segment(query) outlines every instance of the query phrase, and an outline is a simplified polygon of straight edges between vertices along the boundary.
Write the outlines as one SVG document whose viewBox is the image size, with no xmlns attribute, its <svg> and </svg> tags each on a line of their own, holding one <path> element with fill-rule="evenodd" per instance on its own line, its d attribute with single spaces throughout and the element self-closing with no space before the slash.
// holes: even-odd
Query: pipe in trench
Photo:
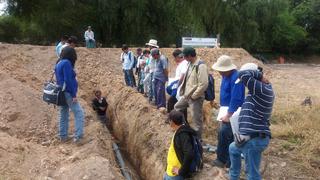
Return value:
<svg viewBox="0 0 320 180">
<path fill-rule="evenodd" d="M 131 180 L 131 177 L 127 171 L 126 168 L 124 161 L 122 157 L 121 153 L 117 144 L 113 142 L 112 147 L 113 145 L 113 150 L 115 151 L 116 155 L 117 158 L 121 169 L 122 174 L 123 174 L 126 179 L 127 180 Z"/>
</svg>

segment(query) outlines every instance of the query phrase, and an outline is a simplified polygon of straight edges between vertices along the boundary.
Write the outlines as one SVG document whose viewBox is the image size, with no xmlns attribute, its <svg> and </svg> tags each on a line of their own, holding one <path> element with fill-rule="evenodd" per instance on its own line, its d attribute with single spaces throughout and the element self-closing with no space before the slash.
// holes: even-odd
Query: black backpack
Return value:
<svg viewBox="0 0 320 180">
<path fill-rule="evenodd" d="M 199 139 L 196 135 L 191 135 L 191 138 L 194 151 L 194 158 L 191 163 L 190 168 L 190 172 L 193 173 L 200 171 L 203 167 L 203 150 L 202 145 Z"/>
<path fill-rule="evenodd" d="M 136 68 L 137 64 L 137 58 L 138 57 L 134 56 L 134 60 L 133 67 L 131 68 Z M 128 55 L 130 60 L 131 60 L 131 56 L 132 52 L 130 51 Z"/>
<path fill-rule="evenodd" d="M 212 74 L 208 74 L 208 86 L 205 92 L 205 100 L 209 101 L 213 101 L 215 98 L 215 87 L 214 82 L 215 82 L 213 77 Z M 199 65 L 204 64 L 206 64 L 202 61 L 200 61 L 198 65 L 196 67 L 196 73 L 198 73 L 199 67 Z"/>
</svg>

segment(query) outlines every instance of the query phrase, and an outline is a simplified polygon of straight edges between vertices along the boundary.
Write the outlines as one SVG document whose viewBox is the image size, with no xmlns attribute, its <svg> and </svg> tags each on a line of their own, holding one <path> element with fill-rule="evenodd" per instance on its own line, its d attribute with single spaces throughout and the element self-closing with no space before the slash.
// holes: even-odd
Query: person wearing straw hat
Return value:
<svg viewBox="0 0 320 180">
<path fill-rule="evenodd" d="M 146 84 L 149 84 L 149 90 L 148 95 L 149 103 L 153 104 L 152 101 L 155 100 L 155 96 L 154 98 L 155 93 L 155 89 L 153 81 L 154 81 L 154 73 L 156 66 L 156 61 L 151 55 L 149 61 L 147 64 L 149 71 L 149 82 Z M 148 49 L 149 47 L 150 53 L 152 49 L 159 48 L 158 43 L 158 41 L 154 39 L 150 39 L 149 42 L 148 42 L 145 44 Z M 161 55 L 161 53 L 159 50 L 159 54 Z M 156 102 L 153 103 L 156 104 Z"/>
<path fill-rule="evenodd" d="M 245 159 L 247 179 L 262 179 L 259 169 L 260 169 L 261 157 L 262 152 L 268 147 L 271 136 L 270 127 L 270 121 L 275 95 L 271 83 L 265 78 L 261 68 L 252 63 L 247 63 L 241 67 L 238 76 L 240 81 L 247 87 L 249 91 L 244 103 L 243 103 L 239 117 L 239 134 L 244 137 L 250 137 L 246 140 L 240 139 L 240 143 L 236 137 L 234 142 L 229 145 L 230 160 L 231 158 L 231 165 L 229 173 L 231 180 L 235 180 L 239 179 L 241 170 L 241 154 L 243 154 Z"/>
<path fill-rule="evenodd" d="M 194 124 L 193 128 L 196 130 L 198 138 L 202 140 L 203 122 L 203 104 L 205 95 L 205 91 L 208 85 L 208 73 L 207 66 L 202 60 L 198 59 L 195 48 L 190 47 L 185 47 L 183 51 L 184 58 L 189 62 L 187 70 L 182 82 L 179 93 L 180 97 L 181 97 L 175 105 L 174 108 L 175 110 L 182 111 L 189 107 L 190 107 L 191 116 L 193 124 Z"/>
<path fill-rule="evenodd" d="M 150 39 L 148 43 L 145 44 L 146 46 L 150 48 L 150 50 L 154 48 L 159 48 L 157 40 L 153 39 Z"/>
<path fill-rule="evenodd" d="M 245 88 L 243 83 L 235 83 L 238 77 L 237 66 L 232 63 L 232 57 L 225 55 L 223 55 L 218 58 L 217 62 L 213 64 L 212 69 L 219 72 L 222 77 L 221 85 L 220 90 L 220 108 L 217 120 L 221 122 L 218 136 L 217 155 L 217 160 L 212 161 L 212 165 L 223 168 L 224 167 L 230 167 L 229 146 L 233 141 L 233 134 L 231 126 L 230 119 L 234 113 L 240 108 L 244 101 L 245 92 Z"/>
</svg>

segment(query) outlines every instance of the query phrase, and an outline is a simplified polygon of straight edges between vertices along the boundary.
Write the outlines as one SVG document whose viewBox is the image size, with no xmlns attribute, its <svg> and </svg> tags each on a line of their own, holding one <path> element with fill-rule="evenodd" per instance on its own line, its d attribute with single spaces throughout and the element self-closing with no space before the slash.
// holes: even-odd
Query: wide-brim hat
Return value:
<svg viewBox="0 0 320 180">
<path fill-rule="evenodd" d="M 232 63 L 232 59 L 231 57 L 226 55 L 223 55 L 219 57 L 216 63 L 213 64 L 212 69 L 218 71 L 223 72 L 230 71 L 238 68 L 237 67 L 237 66 Z"/>
<path fill-rule="evenodd" d="M 150 39 L 148 43 L 146 43 L 146 45 L 158 48 L 160 47 L 157 45 L 157 40 L 153 39 Z"/>
</svg>

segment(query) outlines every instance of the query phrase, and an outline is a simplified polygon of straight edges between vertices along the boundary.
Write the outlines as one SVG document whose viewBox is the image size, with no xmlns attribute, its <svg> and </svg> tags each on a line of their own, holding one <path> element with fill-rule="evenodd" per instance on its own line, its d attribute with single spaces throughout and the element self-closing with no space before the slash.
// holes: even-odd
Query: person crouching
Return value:
<svg viewBox="0 0 320 180">
<path fill-rule="evenodd" d="M 108 123 L 108 118 L 106 114 L 106 109 L 107 111 L 108 104 L 105 97 L 102 97 L 101 94 L 102 94 L 100 90 L 95 90 L 94 93 L 95 97 L 92 101 L 92 107 L 95 112 L 96 110 L 97 116 L 97 117 L 100 121 L 103 124 L 107 126 L 109 122 Z"/>
<path fill-rule="evenodd" d="M 189 126 L 185 124 L 184 115 L 180 111 L 172 110 L 168 116 L 170 126 L 174 133 L 168 152 L 166 174 L 165 172 L 163 180 L 182 180 L 191 176 L 190 167 L 191 163 L 194 158 L 194 150 L 192 142 L 192 136 L 196 136 L 196 132 Z"/>
</svg>

